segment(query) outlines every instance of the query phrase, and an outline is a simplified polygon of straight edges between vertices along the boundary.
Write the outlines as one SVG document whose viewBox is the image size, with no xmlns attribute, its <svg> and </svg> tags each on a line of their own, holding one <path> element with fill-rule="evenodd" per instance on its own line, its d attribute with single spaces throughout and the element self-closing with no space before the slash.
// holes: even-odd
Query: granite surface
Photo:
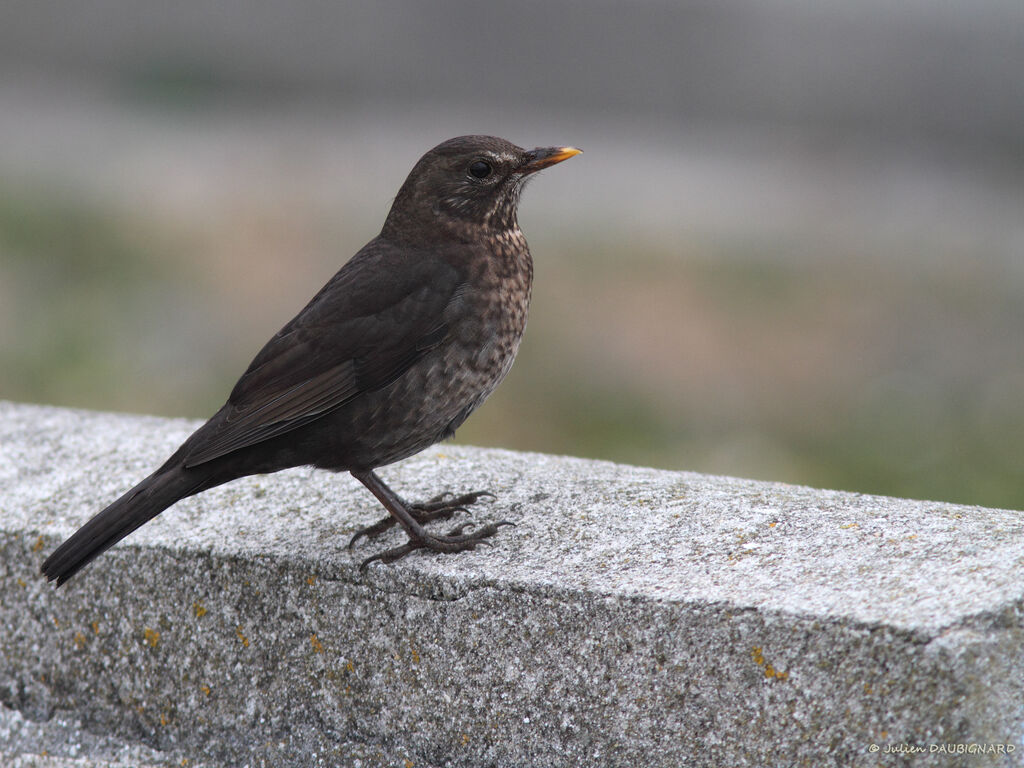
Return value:
<svg viewBox="0 0 1024 768">
<path fill-rule="evenodd" d="M 244 479 L 178 503 L 56 591 L 37 574 L 44 555 L 91 515 L 151 471 L 191 432 L 196 422 L 0 403 L 0 704 L 0 755 L 27 767 L 154 765 L 346 766 L 1021 765 L 1024 733 L 1021 603 L 1024 592 L 1024 520 L 1019 512 L 862 495 L 544 455 L 442 445 L 380 472 L 384 479 L 409 500 L 487 488 L 498 498 L 475 509 L 473 520 L 511 519 L 487 547 L 450 557 L 417 553 L 394 565 L 357 568 L 366 555 L 402 540 L 397 530 L 348 550 L 351 533 L 382 516 L 375 499 L 351 477 L 304 469 Z"/>
</svg>

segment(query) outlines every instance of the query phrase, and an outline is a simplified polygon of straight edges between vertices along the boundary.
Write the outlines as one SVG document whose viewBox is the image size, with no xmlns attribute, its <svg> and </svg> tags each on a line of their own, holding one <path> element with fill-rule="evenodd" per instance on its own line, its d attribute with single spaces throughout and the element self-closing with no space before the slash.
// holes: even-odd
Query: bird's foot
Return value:
<svg viewBox="0 0 1024 768">
<path fill-rule="evenodd" d="M 458 512 L 469 512 L 469 507 L 483 497 L 496 498 L 494 494 L 487 491 L 477 491 L 456 497 L 448 492 L 440 494 L 423 503 L 408 505 L 407 509 L 412 517 L 419 523 L 423 524 L 441 519 L 448 519 Z M 393 516 L 389 515 L 374 524 L 358 530 L 351 539 L 347 547 L 351 548 L 361 537 L 375 538 L 390 529 L 397 521 Z"/>
<path fill-rule="evenodd" d="M 501 526 L 514 525 L 511 521 L 499 521 L 485 526 L 470 533 L 464 533 L 466 528 L 472 526 L 472 523 L 464 523 L 451 530 L 446 534 L 437 536 L 427 534 L 420 538 L 412 537 L 403 545 L 379 553 L 368 558 L 361 563 L 360 570 L 365 569 L 371 562 L 378 561 L 385 563 L 392 563 L 419 549 L 426 549 L 441 553 L 452 553 L 475 549 L 478 544 L 492 545 L 487 539 L 494 535 Z"/>
</svg>

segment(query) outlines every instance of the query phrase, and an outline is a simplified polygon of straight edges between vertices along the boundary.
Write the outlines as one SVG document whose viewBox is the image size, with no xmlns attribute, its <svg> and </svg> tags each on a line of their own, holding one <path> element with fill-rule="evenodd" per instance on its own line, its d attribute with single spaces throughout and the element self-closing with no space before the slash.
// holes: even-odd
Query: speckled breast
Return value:
<svg viewBox="0 0 1024 768">
<path fill-rule="evenodd" d="M 533 264 L 524 236 L 517 228 L 494 237 L 491 258 L 470 260 L 467 264 L 468 280 L 446 339 L 428 352 L 397 380 L 382 390 L 361 396 L 358 408 L 342 409 L 333 425 L 345 436 L 345 464 L 350 468 L 382 466 L 412 455 L 441 440 L 450 438 L 467 417 L 492 393 L 512 367 L 526 324 L 532 288 Z"/>
</svg>

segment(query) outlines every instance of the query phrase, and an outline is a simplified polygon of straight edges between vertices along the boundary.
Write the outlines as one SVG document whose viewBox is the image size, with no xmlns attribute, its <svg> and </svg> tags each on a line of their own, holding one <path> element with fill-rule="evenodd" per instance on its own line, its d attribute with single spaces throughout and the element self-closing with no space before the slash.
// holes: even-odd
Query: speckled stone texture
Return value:
<svg viewBox="0 0 1024 768">
<path fill-rule="evenodd" d="M 398 492 L 415 501 L 446 491 L 493 490 L 498 500 L 477 506 L 476 519 L 515 521 L 477 552 L 449 556 L 415 553 L 396 565 L 357 570 L 366 555 L 402 540 L 397 531 L 348 551 L 351 533 L 383 514 L 375 500 L 350 477 L 303 469 L 245 479 L 181 502 L 110 551 L 59 592 L 37 575 L 42 558 L 77 526 L 160 463 L 196 426 L 195 422 L 0 403 L 0 704 L 0 756 L 34 765 L 345 766 L 676 766 L 1022 765 L 1024 726 L 1024 521 L 1018 512 L 885 498 L 540 455 L 442 445 L 380 472 Z M 85 761 L 105 738 L 143 751 L 126 759 L 109 743 L 94 763 Z M 10 721 L 39 732 L 12 742 Z M 57 727 L 74 722 L 81 744 Z"/>
</svg>

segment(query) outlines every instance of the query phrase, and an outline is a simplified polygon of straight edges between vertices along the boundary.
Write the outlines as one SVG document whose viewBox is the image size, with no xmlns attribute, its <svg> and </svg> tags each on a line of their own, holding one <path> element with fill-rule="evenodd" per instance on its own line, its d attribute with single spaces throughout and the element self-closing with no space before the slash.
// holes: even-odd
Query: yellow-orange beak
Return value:
<svg viewBox="0 0 1024 768">
<path fill-rule="evenodd" d="M 582 153 L 582 150 L 572 147 L 551 147 L 547 148 L 537 148 L 528 152 L 528 158 L 526 162 L 519 170 L 523 173 L 532 173 L 561 162 Z"/>
</svg>

